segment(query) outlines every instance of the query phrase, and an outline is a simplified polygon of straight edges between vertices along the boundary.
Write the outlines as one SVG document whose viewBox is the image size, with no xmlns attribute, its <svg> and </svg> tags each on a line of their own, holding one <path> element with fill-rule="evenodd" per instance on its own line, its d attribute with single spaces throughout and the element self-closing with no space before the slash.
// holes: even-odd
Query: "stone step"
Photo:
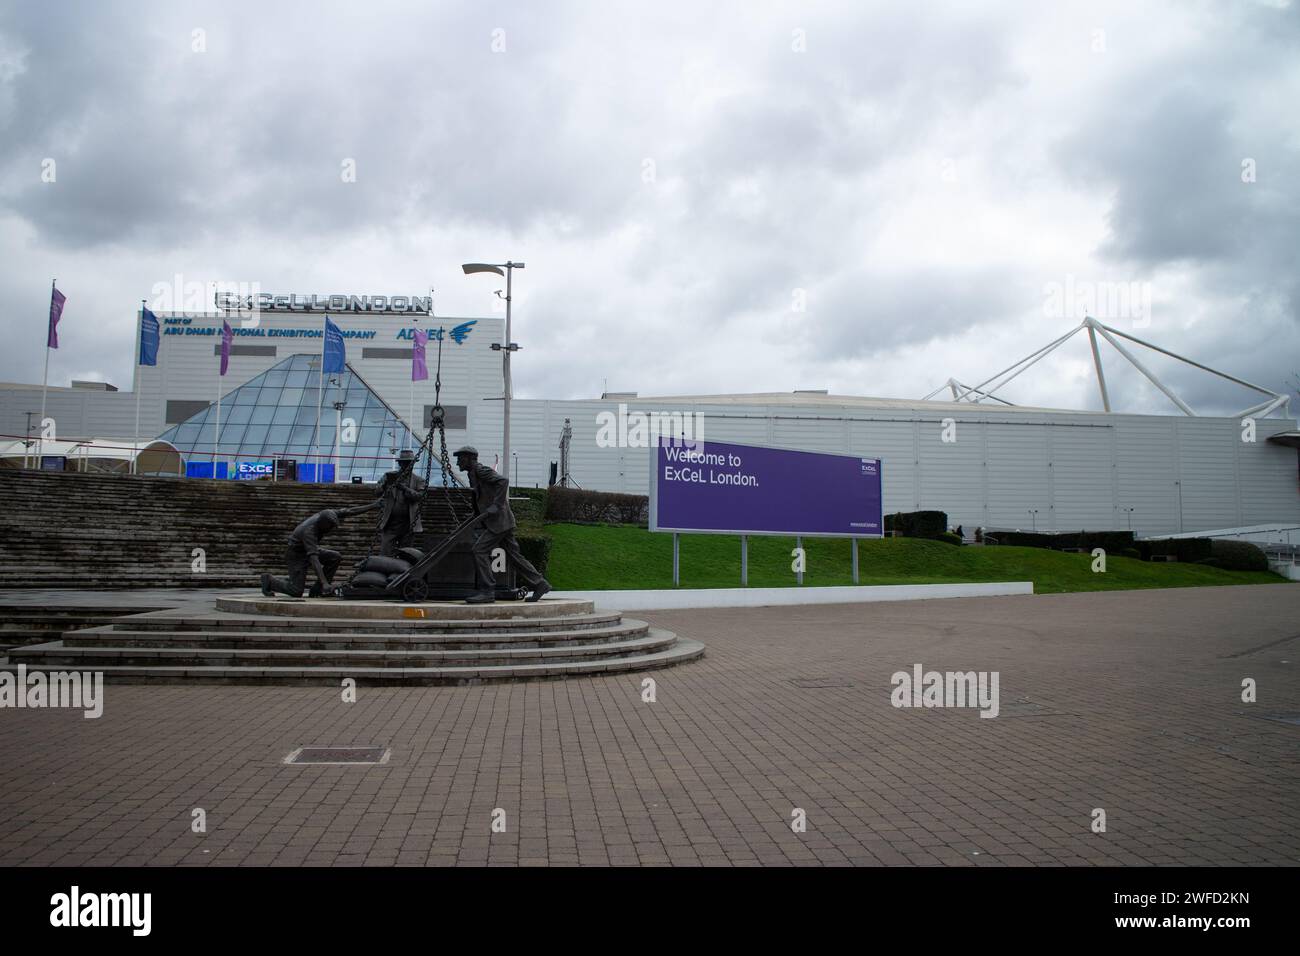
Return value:
<svg viewBox="0 0 1300 956">
<path fill-rule="evenodd" d="M 492 604 L 470 605 L 460 601 L 431 601 L 418 604 L 410 604 L 387 600 L 341 600 L 330 598 L 290 598 L 243 594 L 216 597 L 217 610 L 232 613 L 294 617 L 338 618 L 351 621 L 388 619 L 411 620 L 411 611 L 418 609 L 426 620 L 492 620 L 554 617 L 558 615 L 594 613 L 595 601 L 550 597 L 532 603 L 521 601 L 498 601 Z"/>
<path fill-rule="evenodd" d="M 15 605 L 0 605 L 0 652 L 24 644 L 47 642 L 75 629 L 105 626 L 121 615 L 133 613 L 135 609 L 89 605 L 79 606 L 50 607 L 41 605 Z M 141 607 L 139 611 L 159 610 L 157 608 Z"/>
<path fill-rule="evenodd" d="M 576 629 L 533 629 L 521 631 L 467 630 L 449 633 L 422 630 L 351 634 L 341 631 L 322 633 L 310 629 L 270 631 L 243 631 L 226 629 L 203 632 L 133 631 L 105 627 L 66 633 L 61 644 L 69 649 L 120 648 L 264 649 L 375 650 L 461 649 L 558 646 L 584 644 L 596 645 L 641 637 L 650 629 L 645 622 L 629 620 L 609 627 Z"/>
<path fill-rule="evenodd" d="M 207 683 L 337 686 L 343 678 L 354 678 L 360 686 L 408 685 L 458 685 L 614 674 L 667 667 L 698 659 L 704 652 L 704 646 L 696 641 L 675 637 L 671 644 L 658 651 L 604 659 L 433 667 L 318 667 L 168 666 L 147 667 L 110 665 L 96 668 L 108 683 Z M 16 672 L 18 665 L 12 662 L 0 665 L 0 671 Z"/>
<path fill-rule="evenodd" d="M 524 631 L 580 630 L 612 626 L 623 620 L 620 612 L 596 612 L 527 618 L 432 619 L 406 618 L 352 619 L 258 615 L 218 612 L 202 614 L 178 611 L 138 614 L 111 622 L 106 628 L 115 631 L 179 633 L 190 631 L 214 634 L 230 631 L 269 633 L 309 632 L 318 634 L 497 633 Z M 93 635 L 78 631 L 76 637 L 89 637 Z"/>
<path fill-rule="evenodd" d="M 69 647 L 59 641 L 25 647 L 9 655 L 11 664 L 25 663 L 29 669 L 101 670 L 107 667 L 146 667 L 345 668 L 475 667 L 555 661 L 594 661 L 612 657 L 650 654 L 671 646 L 677 640 L 672 632 L 653 630 L 640 636 L 597 643 L 570 643 L 557 646 L 460 649 L 351 649 L 175 647 L 147 647 L 125 646 Z"/>
</svg>

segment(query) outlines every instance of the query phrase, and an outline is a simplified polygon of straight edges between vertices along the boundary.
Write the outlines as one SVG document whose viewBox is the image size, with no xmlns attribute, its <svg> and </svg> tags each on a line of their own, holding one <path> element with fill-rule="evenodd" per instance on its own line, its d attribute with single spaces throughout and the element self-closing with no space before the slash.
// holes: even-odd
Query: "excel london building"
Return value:
<svg viewBox="0 0 1300 956">
<path fill-rule="evenodd" d="M 563 456 L 569 480 L 583 488 L 639 494 L 648 492 L 648 419 L 694 428 L 691 437 L 881 458 L 885 512 L 944 509 L 954 525 L 1051 529 L 1131 529 L 1144 535 L 1264 525 L 1300 527 L 1299 433 L 1286 396 L 1194 363 L 1198 369 L 1254 391 L 1254 405 L 1227 416 L 1197 415 L 1138 359 L 1139 348 L 1157 346 L 1091 319 L 1006 370 L 1011 378 L 1077 334 L 1091 339 L 1103 411 L 1024 407 L 1006 400 L 996 377 L 973 387 L 953 378 L 925 399 L 835 395 L 817 391 L 723 395 L 663 396 L 613 393 L 582 400 L 531 399 L 512 402 L 510 462 L 501 462 L 503 393 L 503 317 L 440 317 L 418 296 L 265 296 L 203 313 L 158 313 L 157 364 L 137 366 L 131 392 L 89 381 L 48 389 L 45 414 L 56 421 L 66 466 L 127 470 L 137 443 L 161 442 L 178 450 L 182 474 L 255 478 L 282 463 L 295 463 L 282 477 L 374 481 L 401 449 L 418 445 L 428 429 L 439 351 L 448 445 L 470 444 L 518 485 L 545 485 Z M 30 437 L 39 429 L 41 385 L 0 383 L 0 467 L 37 466 Z M 1172 400 L 1171 414 L 1130 414 L 1111 409 L 1100 346 L 1114 345 L 1107 361 L 1133 362 Z M 325 313 L 340 330 L 347 355 L 343 371 L 320 374 Z M 428 379 L 412 381 L 413 337 L 425 332 Z M 228 369 L 219 376 L 223 321 L 231 324 Z"/>
</svg>

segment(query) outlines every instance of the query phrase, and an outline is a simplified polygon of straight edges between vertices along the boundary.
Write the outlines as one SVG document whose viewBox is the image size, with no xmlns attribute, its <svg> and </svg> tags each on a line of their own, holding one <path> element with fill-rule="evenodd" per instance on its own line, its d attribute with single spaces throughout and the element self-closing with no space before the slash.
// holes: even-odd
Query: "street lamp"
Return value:
<svg viewBox="0 0 1300 956">
<path fill-rule="evenodd" d="M 507 279 L 505 300 L 506 306 L 505 341 L 501 343 L 492 343 L 492 349 L 503 353 L 503 379 L 504 383 L 503 406 L 503 432 L 501 462 L 508 472 L 510 465 L 510 404 L 512 396 L 512 388 L 510 366 L 511 353 L 518 350 L 519 346 L 511 341 L 512 273 L 514 269 L 524 269 L 525 263 L 508 261 L 501 264 L 479 263 L 466 263 L 461 266 L 465 274 L 490 273 L 503 276 Z"/>
<path fill-rule="evenodd" d="M 1132 531 L 1132 514 L 1135 509 L 1132 507 L 1125 507 L 1120 509 L 1127 513 L 1128 525 L 1128 530 Z"/>
<path fill-rule="evenodd" d="M 1036 516 L 1039 511 L 1038 509 L 1028 509 L 1031 516 L 1032 526 L 1032 530 L 1036 531 Z"/>
<path fill-rule="evenodd" d="M 341 440 L 341 428 L 342 412 L 347 406 L 346 400 L 333 401 L 333 406 L 336 411 L 336 429 L 334 453 L 334 464 L 335 470 L 334 481 L 338 484 L 340 472 Z"/>
</svg>

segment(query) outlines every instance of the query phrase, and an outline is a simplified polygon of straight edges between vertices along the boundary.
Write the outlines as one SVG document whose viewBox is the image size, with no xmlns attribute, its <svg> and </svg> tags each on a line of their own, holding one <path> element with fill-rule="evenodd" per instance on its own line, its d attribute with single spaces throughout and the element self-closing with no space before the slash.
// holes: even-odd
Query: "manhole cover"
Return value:
<svg viewBox="0 0 1300 956">
<path fill-rule="evenodd" d="M 381 746 L 369 747 L 302 747 L 289 754 L 283 762 L 290 764 L 381 764 L 388 762 L 390 752 L 388 748 Z"/>
<path fill-rule="evenodd" d="M 843 678 L 827 677 L 811 678 L 791 679 L 790 683 L 794 686 L 807 689 L 836 688 L 843 688 L 855 686 L 853 682 Z"/>
</svg>

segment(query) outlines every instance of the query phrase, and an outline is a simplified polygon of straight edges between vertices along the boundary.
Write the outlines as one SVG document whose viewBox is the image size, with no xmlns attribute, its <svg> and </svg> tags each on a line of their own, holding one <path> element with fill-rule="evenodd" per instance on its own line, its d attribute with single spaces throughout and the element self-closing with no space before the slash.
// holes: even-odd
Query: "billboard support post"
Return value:
<svg viewBox="0 0 1300 956">
<path fill-rule="evenodd" d="M 851 539 L 852 571 L 852 580 L 854 585 L 859 585 L 859 564 L 858 541 L 856 537 Z"/>
<path fill-rule="evenodd" d="M 674 532 L 672 537 L 673 549 L 672 563 L 673 569 L 673 586 L 678 587 L 680 583 L 680 578 L 679 571 L 680 567 L 679 552 L 679 534 Z"/>
<path fill-rule="evenodd" d="M 740 535 L 741 549 L 741 586 L 748 586 L 747 546 L 748 542 L 748 535 Z"/>
<path fill-rule="evenodd" d="M 803 543 L 802 536 L 796 536 L 796 547 L 800 554 L 800 562 L 799 564 L 800 570 L 797 571 L 797 584 L 801 586 L 803 583 L 803 567 L 806 562 L 806 556 L 803 551 Z"/>
</svg>

